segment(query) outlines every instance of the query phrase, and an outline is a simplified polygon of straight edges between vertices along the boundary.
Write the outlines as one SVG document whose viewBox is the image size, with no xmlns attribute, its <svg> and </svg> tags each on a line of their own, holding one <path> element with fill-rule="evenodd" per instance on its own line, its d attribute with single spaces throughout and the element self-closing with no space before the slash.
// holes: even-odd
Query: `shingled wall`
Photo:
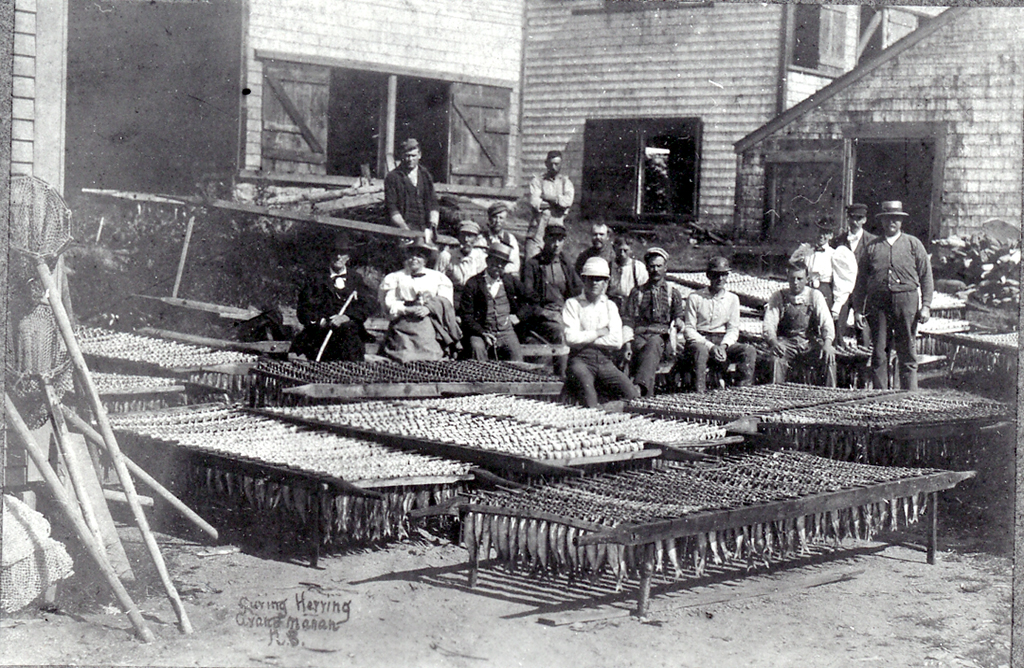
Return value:
<svg viewBox="0 0 1024 668">
<path fill-rule="evenodd" d="M 940 211 L 940 237 L 952 234 L 969 235 L 978 231 L 986 219 L 999 218 L 1020 226 L 1022 210 L 1022 159 L 1024 144 L 1024 8 L 984 8 L 969 11 L 744 152 L 739 159 L 737 206 L 741 227 L 752 233 L 760 228 L 764 212 L 765 197 L 764 154 L 781 140 L 839 140 L 856 125 L 891 123 L 939 123 L 945 125 L 946 135 Z"/>
<path fill-rule="evenodd" d="M 579 187 L 582 171 L 584 125 L 587 119 L 658 117 L 700 117 L 704 124 L 700 173 L 699 222 L 720 229 L 731 229 L 736 185 L 736 160 L 731 144 L 775 114 L 782 7 L 778 5 L 717 3 L 709 6 L 654 8 L 656 2 L 639 11 L 614 11 L 614 4 L 598 0 L 527 0 L 527 40 L 525 48 L 522 136 L 522 162 L 524 179 L 542 171 L 546 151 L 557 148 L 564 152 L 563 170 Z"/>
</svg>

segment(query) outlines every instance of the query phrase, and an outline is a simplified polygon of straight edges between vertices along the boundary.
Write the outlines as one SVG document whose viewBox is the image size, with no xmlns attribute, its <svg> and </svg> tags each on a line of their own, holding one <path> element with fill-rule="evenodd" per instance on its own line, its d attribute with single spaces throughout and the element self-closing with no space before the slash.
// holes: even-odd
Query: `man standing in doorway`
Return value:
<svg viewBox="0 0 1024 668">
<path fill-rule="evenodd" d="M 915 334 L 916 322 L 928 322 L 934 286 L 930 260 L 924 245 L 918 238 L 902 232 L 902 222 L 909 215 L 904 212 L 900 201 L 887 201 L 881 203 L 881 211 L 876 216 L 881 222 L 883 236 L 875 239 L 867 246 L 859 268 L 857 286 L 855 290 L 855 304 L 864 303 L 869 326 L 874 340 L 874 348 L 872 361 L 875 388 L 888 389 L 888 345 L 891 336 L 899 362 L 899 375 L 901 387 L 912 391 L 917 390 L 917 363 Z"/>
<path fill-rule="evenodd" d="M 529 186 L 530 203 L 533 213 L 533 218 L 527 232 L 527 238 L 525 244 L 525 259 L 528 260 L 538 254 L 542 247 L 545 229 L 549 224 L 564 225 L 564 219 L 574 200 L 574 188 L 572 182 L 565 176 L 561 174 L 562 155 L 561 151 L 553 150 L 548 152 L 545 162 L 546 172 L 533 178 Z"/>
<path fill-rule="evenodd" d="M 439 221 L 439 207 L 431 174 L 420 164 L 421 150 L 418 141 L 414 138 L 408 138 L 399 146 L 400 164 L 385 176 L 384 184 L 385 206 L 391 224 L 402 229 L 410 229 L 425 232 L 428 243 L 433 241 Z"/>
</svg>

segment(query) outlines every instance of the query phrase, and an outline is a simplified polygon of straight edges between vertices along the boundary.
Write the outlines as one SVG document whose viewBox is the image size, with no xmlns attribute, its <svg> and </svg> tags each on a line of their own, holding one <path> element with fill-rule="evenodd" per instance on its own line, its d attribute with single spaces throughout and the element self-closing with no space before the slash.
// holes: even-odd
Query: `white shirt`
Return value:
<svg viewBox="0 0 1024 668">
<path fill-rule="evenodd" d="M 443 251 L 439 254 L 437 269 L 445 274 L 455 286 L 464 287 L 467 281 L 474 276 L 482 272 L 486 267 L 486 252 L 482 246 L 473 246 L 467 254 L 459 247 Z"/>
<path fill-rule="evenodd" d="M 581 347 L 589 344 L 617 350 L 623 345 L 623 329 L 621 319 L 616 306 L 606 295 L 601 295 L 596 302 L 591 303 L 583 295 L 566 300 L 562 313 L 565 341 L 570 347 Z M 599 337 L 596 331 L 605 327 L 609 328 L 609 334 Z"/>
<path fill-rule="evenodd" d="M 379 290 L 380 300 L 384 304 L 392 320 L 406 313 L 407 303 L 413 303 L 419 294 L 425 294 L 445 299 L 453 304 L 453 286 L 451 281 L 443 274 L 437 271 L 425 268 L 422 274 L 413 277 L 405 268 L 387 275 L 382 280 Z"/>
<path fill-rule="evenodd" d="M 840 246 L 834 250 L 832 257 L 832 272 L 833 300 L 832 314 L 835 319 L 849 298 L 855 286 L 858 272 L 858 263 L 853 251 L 845 246 Z"/>
<path fill-rule="evenodd" d="M 891 237 L 886 236 L 885 241 L 891 246 L 895 245 L 895 244 L 901 236 L 903 232 L 899 231 L 895 236 Z"/>
<path fill-rule="evenodd" d="M 855 234 L 852 230 L 847 233 L 847 240 L 849 244 L 849 248 L 853 251 L 855 251 L 861 242 L 863 238 L 864 234 L 864 229 L 860 228 L 858 232 Z"/>
</svg>

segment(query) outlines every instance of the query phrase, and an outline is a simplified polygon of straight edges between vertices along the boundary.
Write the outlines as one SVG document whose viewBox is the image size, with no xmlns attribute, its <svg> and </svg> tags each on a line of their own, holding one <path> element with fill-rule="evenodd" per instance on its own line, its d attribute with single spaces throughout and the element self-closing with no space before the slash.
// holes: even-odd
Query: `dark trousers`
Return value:
<svg viewBox="0 0 1024 668">
<path fill-rule="evenodd" d="M 564 325 L 561 319 L 561 313 L 552 311 L 540 311 L 526 319 L 522 327 L 522 341 L 526 343 L 537 343 L 557 345 L 564 343 Z M 554 370 L 557 375 L 564 376 L 566 372 L 568 358 L 564 356 L 555 356 L 553 360 Z"/>
<path fill-rule="evenodd" d="M 840 312 L 836 322 L 836 343 L 838 344 L 843 341 L 845 336 L 849 333 L 850 329 L 847 324 L 851 310 L 851 300 L 847 300 Z M 855 334 L 861 346 L 865 348 L 870 348 L 872 340 L 870 327 L 866 325 L 861 328 L 854 327 Z"/>
<path fill-rule="evenodd" d="M 901 387 L 908 390 L 917 390 L 917 360 L 914 330 L 918 307 L 918 296 L 916 291 L 876 293 L 869 295 L 866 309 L 868 321 L 874 340 L 872 362 L 874 385 L 876 389 L 888 389 L 888 350 L 890 339 L 897 354 Z"/>
<path fill-rule="evenodd" d="M 782 357 L 772 353 L 773 371 L 773 383 L 786 383 L 789 368 L 794 362 L 818 370 L 819 382 L 822 376 L 826 387 L 837 387 L 837 375 L 835 359 L 830 365 L 821 359 L 821 346 L 816 342 L 812 342 L 802 337 L 779 337 L 778 341 L 785 351 Z"/>
<path fill-rule="evenodd" d="M 512 329 L 499 332 L 492 332 L 496 338 L 494 345 L 490 349 L 484 339 L 479 336 L 469 336 L 469 342 L 473 359 L 481 361 L 498 358 L 513 361 L 522 361 L 523 357 L 518 338 Z M 489 355 L 490 350 L 494 351 L 494 356 Z"/>
<path fill-rule="evenodd" d="M 597 391 L 599 387 L 603 394 L 612 399 L 632 400 L 638 396 L 638 391 L 629 379 L 614 363 L 611 353 L 594 347 L 586 347 L 570 353 L 566 377 L 566 386 L 571 396 L 580 400 L 588 407 L 596 407 L 600 405 Z"/>
<path fill-rule="evenodd" d="M 726 361 L 721 363 L 713 357 L 710 350 L 706 346 L 688 343 L 683 350 L 682 359 L 683 368 L 693 370 L 695 390 L 698 394 L 706 392 L 707 374 L 709 365 L 714 368 L 724 372 L 730 363 L 736 363 L 742 377 L 739 386 L 752 386 L 756 360 L 756 351 L 754 347 L 748 344 L 735 343 L 728 347 Z M 721 334 L 716 339 L 721 341 Z M 716 338 L 708 338 L 714 342 Z"/>
<path fill-rule="evenodd" d="M 645 396 L 654 396 L 656 374 L 664 355 L 667 346 L 668 334 L 653 333 L 636 334 L 631 344 L 632 350 L 632 358 L 630 364 L 630 374 Z"/>
</svg>

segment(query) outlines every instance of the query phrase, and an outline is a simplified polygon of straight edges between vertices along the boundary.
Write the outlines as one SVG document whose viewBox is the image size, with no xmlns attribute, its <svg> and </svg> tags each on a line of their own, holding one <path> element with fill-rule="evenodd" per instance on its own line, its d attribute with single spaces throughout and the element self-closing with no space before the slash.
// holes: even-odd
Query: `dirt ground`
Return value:
<svg viewBox="0 0 1024 668">
<path fill-rule="evenodd" d="M 0 622 L 0 659 L 4 664 L 230 666 L 727 666 L 975 666 L 997 668 L 1010 665 L 1012 499 L 1005 478 L 996 495 L 991 485 L 970 485 L 945 493 L 940 510 L 940 549 L 936 566 L 926 564 L 923 525 L 868 541 L 849 541 L 841 549 L 745 573 L 742 569 L 718 570 L 698 580 L 655 578 L 652 611 L 645 620 L 622 613 L 634 606 L 635 581 L 617 595 L 611 580 L 567 586 L 565 579 L 543 580 L 495 566 L 483 569 L 476 589 L 467 588 L 466 551 L 442 538 L 415 540 L 323 558 L 317 570 L 298 560 L 271 559 L 244 552 L 202 557 L 211 547 L 180 532 L 159 534 L 160 544 L 195 631 L 190 637 L 182 635 L 134 528 L 123 527 L 123 538 L 140 579 L 131 590 L 158 639 L 149 645 L 134 640 L 128 620 L 110 601 L 101 584 L 87 576 L 87 561 L 76 556 L 77 576 L 59 589 L 56 608 L 46 613 L 33 607 Z M 582 611 L 600 611 L 607 618 L 553 626 L 539 621 Z M 265 623 L 283 612 L 298 628 L 272 631 Z M 1007 470 L 997 467 L 986 475 L 991 483 Z"/>
</svg>

